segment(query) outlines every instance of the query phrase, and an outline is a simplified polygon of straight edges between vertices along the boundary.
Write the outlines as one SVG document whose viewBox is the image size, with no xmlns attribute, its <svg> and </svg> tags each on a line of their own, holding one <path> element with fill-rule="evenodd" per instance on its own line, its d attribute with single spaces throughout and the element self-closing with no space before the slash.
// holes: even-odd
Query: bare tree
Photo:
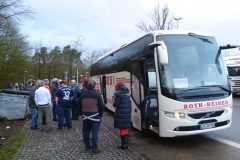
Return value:
<svg viewBox="0 0 240 160">
<path fill-rule="evenodd" d="M 157 30 L 171 30 L 174 26 L 173 22 L 175 15 L 174 13 L 170 11 L 166 3 L 163 8 L 160 11 L 160 6 L 158 3 L 158 5 L 154 7 L 153 13 L 150 13 L 148 16 L 151 20 L 154 23 L 152 24 L 147 24 L 147 23 L 143 21 L 139 22 L 136 26 L 138 28 L 142 31 L 147 32 Z"/>
<path fill-rule="evenodd" d="M 98 50 L 95 50 L 90 53 L 86 53 L 82 55 L 85 56 L 81 59 L 83 59 L 82 61 L 85 69 L 86 68 L 88 70 L 90 70 L 92 64 L 96 62 L 98 58 L 102 56 L 106 53 L 110 51 L 110 49 L 102 49 Z"/>
<path fill-rule="evenodd" d="M 85 40 L 83 36 L 81 35 L 79 35 L 77 39 L 72 41 L 71 45 L 73 48 L 74 49 L 78 50 L 79 48 L 80 46 L 81 48 L 82 44 L 84 41 Z"/>
<path fill-rule="evenodd" d="M 14 20 L 20 22 L 20 20 L 22 17 L 27 18 L 32 18 L 32 14 L 34 13 L 33 8 L 32 10 L 29 6 L 25 6 L 22 1 L 23 0 L 0 0 L 0 17 L 8 21 L 11 19 L 12 20 Z"/>
</svg>

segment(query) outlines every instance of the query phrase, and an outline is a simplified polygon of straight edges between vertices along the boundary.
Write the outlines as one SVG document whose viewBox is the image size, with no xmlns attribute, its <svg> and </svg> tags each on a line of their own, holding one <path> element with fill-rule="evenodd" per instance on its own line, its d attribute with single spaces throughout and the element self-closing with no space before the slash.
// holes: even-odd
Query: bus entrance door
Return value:
<svg viewBox="0 0 240 160">
<path fill-rule="evenodd" d="M 154 132 L 159 133 L 159 118 L 158 109 L 157 96 L 147 96 L 144 101 L 142 110 L 143 116 L 142 114 L 143 122 L 143 127 L 144 129 L 148 129 Z"/>
<path fill-rule="evenodd" d="M 154 59 L 155 58 L 146 58 L 143 70 L 145 72 L 143 73 L 144 79 L 145 97 L 143 102 L 141 112 L 142 110 L 142 124 L 144 129 L 148 129 L 156 133 L 159 133 L 159 113 L 157 99 L 157 92 L 156 73 Z"/>
<path fill-rule="evenodd" d="M 102 76 L 101 89 L 101 95 L 102 93 L 104 103 L 107 104 L 107 100 L 106 91 L 106 76 Z"/>
</svg>

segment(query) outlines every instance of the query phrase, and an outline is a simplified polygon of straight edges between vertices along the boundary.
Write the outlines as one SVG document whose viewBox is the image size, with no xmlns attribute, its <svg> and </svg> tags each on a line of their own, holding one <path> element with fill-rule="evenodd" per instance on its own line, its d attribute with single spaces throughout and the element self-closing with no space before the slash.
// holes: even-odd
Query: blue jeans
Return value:
<svg viewBox="0 0 240 160">
<path fill-rule="evenodd" d="M 97 150 L 98 148 L 98 134 L 101 123 L 101 118 L 100 121 L 96 122 L 88 123 L 90 122 L 84 122 L 83 120 L 83 136 L 85 144 L 86 147 L 90 147 L 91 145 L 89 140 L 90 138 L 90 133 L 92 130 L 92 150 Z"/>
<path fill-rule="evenodd" d="M 73 104 L 72 107 L 72 118 L 79 118 L 79 100 L 73 100 L 72 103 Z"/>
<path fill-rule="evenodd" d="M 37 126 L 37 112 L 38 114 L 37 110 L 38 112 L 37 108 L 31 108 L 32 115 L 31 116 L 31 122 L 30 127 L 35 127 L 36 124 Z"/>
<path fill-rule="evenodd" d="M 59 117 L 58 124 L 58 130 L 62 130 L 63 128 L 64 117 L 66 117 L 66 121 L 67 123 L 68 129 L 72 128 L 71 112 L 71 109 L 72 105 L 66 104 L 58 104 Z"/>
<path fill-rule="evenodd" d="M 54 120 L 55 119 L 57 118 L 58 113 L 56 103 L 55 101 L 52 101 L 53 105 L 52 112 Z"/>
</svg>

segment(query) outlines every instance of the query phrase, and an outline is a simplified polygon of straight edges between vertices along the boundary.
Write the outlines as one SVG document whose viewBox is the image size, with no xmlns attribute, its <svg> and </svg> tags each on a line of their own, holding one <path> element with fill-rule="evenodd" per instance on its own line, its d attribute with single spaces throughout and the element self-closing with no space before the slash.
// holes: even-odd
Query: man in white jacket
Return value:
<svg viewBox="0 0 240 160">
<path fill-rule="evenodd" d="M 44 131 L 49 132 L 52 130 L 51 125 L 51 97 L 50 93 L 48 89 L 44 87 L 44 82 L 41 80 L 37 80 L 36 84 L 37 82 L 39 86 L 39 88 L 35 91 L 35 95 L 34 99 L 36 104 L 38 108 L 38 127 L 40 131 L 46 130 Z M 45 114 L 46 120 L 46 127 L 43 127 L 42 123 L 43 114 Z"/>
</svg>

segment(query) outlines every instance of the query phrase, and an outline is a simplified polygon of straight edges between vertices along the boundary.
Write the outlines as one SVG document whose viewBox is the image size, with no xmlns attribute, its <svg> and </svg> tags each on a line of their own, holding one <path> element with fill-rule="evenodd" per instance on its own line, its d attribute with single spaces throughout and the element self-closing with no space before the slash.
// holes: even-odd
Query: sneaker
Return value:
<svg viewBox="0 0 240 160">
<path fill-rule="evenodd" d="M 31 130 L 38 130 L 38 127 L 30 127 Z"/>
<path fill-rule="evenodd" d="M 102 152 L 103 151 L 98 149 L 96 150 L 92 150 L 92 153 L 98 154 Z"/>
<path fill-rule="evenodd" d="M 89 151 L 93 148 L 90 146 L 87 147 L 86 145 L 85 150 L 85 151 Z"/>
<path fill-rule="evenodd" d="M 59 129 L 57 131 L 61 132 L 63 130 Z"/>
<path fill-rule="evenodd" d="M 63 126 L 66 127 L 67 127 L 67 123 L 64 123 Z"/>
</svg>

